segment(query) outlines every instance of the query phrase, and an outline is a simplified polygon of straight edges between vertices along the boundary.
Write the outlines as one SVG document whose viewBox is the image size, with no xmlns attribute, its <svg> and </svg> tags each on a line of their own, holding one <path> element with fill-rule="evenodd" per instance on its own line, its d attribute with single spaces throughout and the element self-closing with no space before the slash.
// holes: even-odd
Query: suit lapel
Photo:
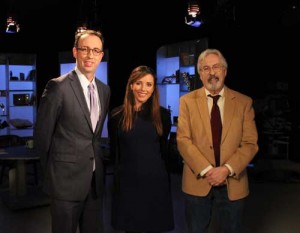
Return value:
<svg viewBox="0 0 300 233">
<path fill-rule="evenodd" d="M 206 98 L 205 90 L 204 88 L 200 88 L 197 94 L 197 98 L 196 98 L 198 110 L 200 113 L 201 120 L 203 123 L 204 127 L 209 139 L 211 140 L 211 144 L 212 142 L 212 138 L 210 122 L 210 115 L 208 109 L 207 96 Z"/>
<path fill-rule="evenodd" d="M 82 110 L 87 121 L 92 131 L 92 125 L 90 117 L 90 113 L 87 105 L 85 97 L 82 90 L 82 87 L 75 71 L 72 71 L 69 76 L 71 83 L 70 83 L 76 97 L 78 101 L 79 105 Z"/>
<path fill-rule="evenodd" d="M 208 107 L 207 99 L 204 88 L 200 88 L 195 94 L 197 106 L 197 111 L 201 112 L 200 113 L 199 115 L 203 123 L 204 127 L 209 139 L 210 139 L 212 144 L 212 138 L 210 120 L 210 116 L 207 105 Z M 235 100 L 234 102 L 235 97 L 230 90 L 226 86 L 225 88 L 225 93 L 224 91 L 225 99 L 223 124 L 221 144 L 223 142 L 227 134 L 230 127 L 232 121 L 235 108 Z"/>
<path fill-rule="evenodd" d="M 226 87 L 224 92 L 225 96 L 224 110 L 223 127 L 222 132 L 222 136 L 221 143 L 223 142 L 227 134 L 230 127 L 232 121 L 235 108 L 235 100 L 234 102 L 235 97 L 230 90 Z"/>
<path fill-rule="evenodd" d="M 104 114 L 103 113 L 105 109 L 104 103 L 104 99 L 103 92 L 101 89 L 101 85 L 100 81 L 96 78 L 95 80 L 96 82 L 98 94 L 98 96 L 100 108 L 99 118 L 97 123 L 96 128 L 94 133 L 97 133 L 99 131 L 100 127 L 101 124 L 99 123 L 103 121 Z"/>
</svg>

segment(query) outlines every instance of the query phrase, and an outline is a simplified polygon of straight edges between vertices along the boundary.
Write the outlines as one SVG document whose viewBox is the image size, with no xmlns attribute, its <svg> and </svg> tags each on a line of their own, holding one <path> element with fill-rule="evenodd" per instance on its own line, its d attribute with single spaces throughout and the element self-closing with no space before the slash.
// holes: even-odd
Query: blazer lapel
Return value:
<svg viewBox="0 0 300 233">
<path fill-rule="evenodd" d="M 212 138 L 210 120 L 210 115 L 208 109 L 207 96 L 206 98 L 205 89 L 201 87 L 197 93 L 197 98 L 196 98 L 198 110 L 200 113 L 201 120 L 203 123 L 206 133 L 211 141 L 212 144 Z"/>
<path fill-rule="evenodd" d="M 223 142 L 227 134 L 230 127 L 232 121 L 235 108 L 235 100 L 234 102 L 235 97 L 229 89 L 225 87 L 224 96 L 225 94 L 224 112 L 223 124 L 222 135 L 221 143 Z"/>
<path fill-rule="evenodd" d="M 78 101 L 79 105 L 82 110 L 87 121 L 92 131 L 92 125 L 90 117 L 90 113 L 85 99 L 79 79 L 75 71 L 72 71 L 69 76 L 69 77 L 71 81 L 71 86 Z"/>
<path fill-rule="evenodd" d="M 99 118 L 97 124 L 96 128 L 94 132 L 95 133 L 97 133 L 100 129 L 100 125 L 101 125 L 100 123 L 104 121 L 105 114 L 103 114 L 105 111 L 106 105 L 105 107 L 104 99 L 105 99 L 103 95 L 104 95 L 103 91 L 101 89 L 102 84 L 100 82 L 97 78 L 96 80 L 97 89 L 98 93 L 98 96 L 100 108 Z"/>
</svg>

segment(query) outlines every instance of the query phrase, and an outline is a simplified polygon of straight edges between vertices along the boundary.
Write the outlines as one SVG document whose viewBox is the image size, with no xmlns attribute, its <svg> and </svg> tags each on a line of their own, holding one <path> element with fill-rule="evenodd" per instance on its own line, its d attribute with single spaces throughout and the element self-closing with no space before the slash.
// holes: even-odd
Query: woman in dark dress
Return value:
<svg viewBox="0 0 300 233">
<path fill-rule="evenodd" d="M 160 232 L 174 230 L 173 209 L 169 178 L 164 159 L 167 148 L 167 142 L 171 127 L 171 121 L 170 112 L 159 105 L 159 94 L 156 85 L 157 79 L 153 70 L 146 66 L 139 66 L 133 70 L 128 80 L 126 88 L 126 92 L 123 105 L 112 110 L 108 122 L 108 128 L 110 143 L 111 153 L 116 162 L 114 182 L 115 186 L 112 201 L 112 226 L 117 230 L 128 232 Z"/>
</svg>

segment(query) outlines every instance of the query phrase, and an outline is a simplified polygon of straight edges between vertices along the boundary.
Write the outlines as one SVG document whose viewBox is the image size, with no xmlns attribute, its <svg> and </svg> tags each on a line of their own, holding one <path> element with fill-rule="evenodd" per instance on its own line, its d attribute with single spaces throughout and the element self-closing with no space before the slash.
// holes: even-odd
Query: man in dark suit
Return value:
<svg viewBox="0 0 300 233">
<path fill-rule="evenodd" d="M 47 84 L 40 100 L 35 131 L 35 138 L 37 151 L 40 156 L 43 170 L 43 188 L 50 197 L 51 201 L 52 233 L 76 233 L 78 226 L 81 233 L 103 233 L 103 175 L 103 156 L 100 143 L 103 126 L 108 109 L 110 96 L 110 87 L 95 78 L 95 72 L 103 57 L 103 37 L 101 33 L 93 30 L 87 30 L 76 34 L 73 50 L 73 55 L 76 60 L 76 68 L 65 75 L 50 80 Z M 94 127 L 90 115 L 91 105 L 88 84 L 93 84 L 95 91 L 96 107 L 95 105 L 96 122 Z"/>
<path fill-rule="evenodd" d="M 211 220 L 213 205 L 216 209 L 216 215 L 219 221 L 220 232 L 227 233 L 237 233 L 241 232 L 243 209 L 245 199 L 249 193 L 247 166 L 254 157 L 258 151 L 258 136 L 255 121 L 255 116 L 251 98 L 243 94 L 233 90 L 224 85 L 227 69 L 227 63 L 220 51 L 213 49 L 207 49 L 200 54 L 198 58 L 197 69 L 204 87 L 193 91 L 181 97 L 180 102 L 177 133 L 177 141 L 178 149 L 184 161 L 182 189 L 185 194 L 186 214 L 188 233 L 203 233 L 208 231 L 208 227 Z M 213 121 L 212 112 L 213 107 L 220 109 L 218 121 Z M 220 136 L 216 142 L 214 127 L 220 124 L 221 133 L 216 136 Z M 212 100 L 218 95 L 218 99 Z"/>
</svg>

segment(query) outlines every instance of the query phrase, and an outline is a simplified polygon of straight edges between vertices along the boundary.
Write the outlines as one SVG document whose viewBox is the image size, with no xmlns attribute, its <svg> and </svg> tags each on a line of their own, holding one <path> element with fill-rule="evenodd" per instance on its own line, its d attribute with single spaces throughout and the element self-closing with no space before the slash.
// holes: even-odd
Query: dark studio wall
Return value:
<svg viewBox="0 0 300 233">
<path fill-rule="evenodd" d="M 228 59 L 229 69 L 227 84 L 234 88 L 237 88 L 255 97 L 259 97 L 265 93 L 264 89 L 268 80 L 286 80 L 295 75 L 293 69 L 285 69 L 292 61 L 291 56 L 299 51 L 299 37 L 296 32 L 299 27 L 299 19 L 294 19 L 288 11 L 290 3 L 298 2 L 294 0 L 262 3 L 257 0 L 250 3 L 227 0 L 200 1 L 206 23 L 199 28 L 193 28 L 184 24 L 187 1 L 183 0 L 175 1 L 167 0 L 163 2 L 155 1 L 138 4 L 131 2 L 122 2 L 117 4 L 112 1 L 98 1 L 97 8 L 97 19 L 105 37 L 105 46 L 109 51 L 109 83 L 113 91 L 112 106 L 121 103 L 126 82 L 130 72 L 135 66 L 144 64 L 156 67 L 156 50 L 166 44 L 205 37 L 209 37 L 209 46 L 220 49 Z M 48 79 L 59 75 L 58 60 L 58 52 L 71 50 L 72 48 L 77 19 L 85 12 L 90 12 L 92 7 L 88 1 L 75 0 L 73 4 L 57 0 L 40 2 L 35 0 L 29 0 L 26 5 L 23 1 L 17 0 L 14 1 L 23 11 L 20 35 L 6 35 L 2 26 L 0 37 L 0 52 L 32 52 L 38 55 L 38 85 L 43 86 Z M 1 21 L 5 21 L 5 8 L 1 8 Z M 11 0 L 6 0 L 7 8 L 11 7 Z"/>
<path fill-rule="evenodd" d="M 136 66 L 144 64 L 156 68 L 156 52 L 162 45 L 205 37 L 209 38 L 209 47 L 220 49 L 228 60 L 229 68 L 226 83 L 229 87 L 236 89 L 256 99 L 264 99 L 269 93 L 282 92 L 276 86 L 277 82 L 286 84 L 289 88 L 283 91 L 290 101 L 291 115 L 292 122 L 295 129 L 299 128 L 300 122 L 298 115 L 293 111 L 298 106 L 300 101 L 292 81 L 298 79 L 298 61 L 297 56 L 300 52 L 299 43 L 300 39 L 298 34 L 300 26 L 299 0 L 277 1 L 259 1 L 243 2 L 232 0 L 219 0 L 201 1 L 205 22 L 200 28 L 193 28 L 184 24 L 187 1 L 183 0 L 149 1 L 138 4 L 128 1 L 124 2 L 102 1 L 98 0 L 96 20 L 105 38 L 105 47 L 109 52 L 109 67 L 108 72 L 109 84 L 112 91 L 111 108 L 122 103 L 125 90 L 125 86 L 131 70 Z M 76 22 L 83 12 L 90 12 L 95 13 L 95 9 L 89 5 L 89 1 L 75 0 L 73 5 L 66 1 L 46 0 L 42 2 L 35 0 L 29 0 L 26 5 L 22 0 L 14 0 L 24 9 L 22 28 L 19 35 L 7 35 L 3 33 L 3 25 L 0 34 L 0 52 L 25 52 L 37 54 L 37 75 L 38 95 L 39 97 L 47 81 L 51 78 L 59 75 L 58 52 L 63 51 L 71 51 L 73 45 Z M 5 8 L 1 8 L 1 21 L 5 21 Z M 8 8 L 10 0 L 5 1 Z M 297 131 L 296 141 L 300 138 Z"/>
</svg>

